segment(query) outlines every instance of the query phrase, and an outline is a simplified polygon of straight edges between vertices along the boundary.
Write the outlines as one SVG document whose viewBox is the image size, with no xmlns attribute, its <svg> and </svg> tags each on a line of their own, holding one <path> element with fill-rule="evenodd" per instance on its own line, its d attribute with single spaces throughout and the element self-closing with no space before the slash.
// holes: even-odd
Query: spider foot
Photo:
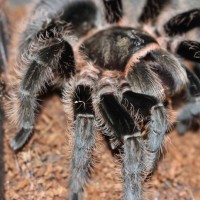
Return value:
<svg viewBox="0 0 200 200">
<path fill-rule="evenodd" d="M 32 129 L 28 129 L 22 128 L 16 135 L 14 139 L 10 141 L 10 147 L 15 151 L 17 151 L 21 149 L 28 141 L 32 133 Z"/>
<path fill-rule="evenodd" d="M 140 141 L 134 138 L 130 138 L 126 140 L 123 147 L 124 153 L 123 158 L 122 156 L 123 161 L 123 165 L 124 183 L 124 199 L 126 200 L 130 200 L 134 199 L 141 200 L 142 198 L 142 181 L 141 177 L 142 173 L 142 157 L 143 155 L 141 146 Z"/>
<path fill-rule="evenodd" d="M 184 134 L 188 131 L 191 130 L 195 130 L 200 127 L 200 97 L 197 97 L 192 100 L 193 101 L 188 102 L 186 106 L 182 109 L 177 118 L 177 131 L 179 135 L 183 135 Z"/>
<path fill-rule="evenodd" d="M 82 196 L 82 191 L 78 191 L 80 192 L 70 194 L 69 196 L 69 200 L 82 200 L 83 199 Z"/>
</svg>

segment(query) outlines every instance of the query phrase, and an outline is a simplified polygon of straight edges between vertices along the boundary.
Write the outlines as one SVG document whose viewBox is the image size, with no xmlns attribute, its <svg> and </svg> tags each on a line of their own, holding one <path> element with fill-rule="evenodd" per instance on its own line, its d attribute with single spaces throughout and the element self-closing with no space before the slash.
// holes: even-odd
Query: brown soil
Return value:
<svg viewBox="0 0 200 200">
<path fill-rule="evenodd" d="M 65 120 L 65 116 L 61 102 L 57 96 L 53 96 L 45 100 L 42 111 L 38 117 L 35 128 L 34 134 L 30 141 L 22 151 L 15 155 L 9 147 L 9 141 L 17 130 L 8 123 L 5 124 L 4 151 L 3 159 L 4 163 L 4 178 L 5 200 L 62 200 L 66 199 L 68 193 L 69 163 L 70 136 L 66 134 L 65 130 L 67 125 Z M 166 144 L 157 168 L 152 176 L 146 185 L 148 189 L 148 199 L 161 200 L 196 200 L 200 199 L 200 140 L 200 132 L 196 133 L 188 133 L 182 137 L 178 136 L 175 131 L 166 136 Z M 99 136 L 95 157 L 96 163 L 90 180 L 84 193 L 84 199 L 91 200 L 117 200 L 122 199 L 122 185 L 120 180 L 119 167 L 116 156 L 113 156 L 104 139 Z M 21 11 L 16 13 L 21 17 Z"/>
</svg>

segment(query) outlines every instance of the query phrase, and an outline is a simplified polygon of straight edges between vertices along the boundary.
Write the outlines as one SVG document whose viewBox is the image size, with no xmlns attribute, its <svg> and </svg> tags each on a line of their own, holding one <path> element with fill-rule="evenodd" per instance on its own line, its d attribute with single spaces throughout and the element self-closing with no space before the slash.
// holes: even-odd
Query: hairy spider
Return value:
<svg viewBox="0 0 200 200">
<path fill-rule="evenodd" d="M 200 9 L 194 9 L 199 4 L 197 0 L 194 4 L 187 3 L 187 12 L 180 1 L 170 0 L 123 1 L 119 0 L 62 0 L 41 0 L 34 8 L 30 15 L 29 22 L 21 36 L 18 59 L 19 84 L 12 102 L 14 116 L 20 129 L 10 144 L 14 151 L 21 149 L 31 136 L 35 122 L 35 112 L 37 108 L 37 97 L 45 89 L 47 85 L 52 86 L 58 84 L 63 91 L 63 102 L 65 106 L 67 120 L 68 132 L 73 134 L 74 140 L 71 165 L 70 192 L 69 199 L 82 199 L 82 191 L 88 178 L 92 161 L 92 155 L 95 145 L 96 129 L 110 137 L 110 144 L 113 149 L 121 147 L 122 151 L 124 195 L 124 199 L 142 199 L 142 186 L 146 176 L 154 169 L 165 134 L 169 129 L 172 122 L 171 102 L 177 96 L 184 93 L 186 104 L 178 118 L 178 131 L 184 134 L 190 127 L 193 122 L 199 124 L 200 102 L 200 81 L 196 75 L 182 64 L 183 59 L 199 63 L 200 43 L 194 40 L 200 38 L 196 28 L 200 26 Z M 194 66 L 197 73 L 199 68 L 198 64 Z M 166 20 L 170 14 L 175 15 L 170 19 Z"/>
</svg>

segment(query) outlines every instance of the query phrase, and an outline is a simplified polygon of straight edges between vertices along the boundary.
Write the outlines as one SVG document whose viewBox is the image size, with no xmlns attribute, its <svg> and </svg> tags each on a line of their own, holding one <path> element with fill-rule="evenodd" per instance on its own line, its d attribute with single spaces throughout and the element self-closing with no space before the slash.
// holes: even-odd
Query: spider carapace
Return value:
<svg viewBox="0 0 200 200">
<path fill-rule="evenodd" d="M 104 69 L 111 70 L 118 70 L 122 72 L 125 71 L 126 66 L 131 58 L 134 54 L 138 54 L 140 51 L 145 49 L 145 47 L 153 43 L 157 44 L 156 40 L 149 36 L 143 32 L 129 27 L 120 27 L 116 26 L 99 32 L 88 39 L 84 41 L 82 49 L 89 59 L 91 60 L 100 67 Z"/>
</svg>

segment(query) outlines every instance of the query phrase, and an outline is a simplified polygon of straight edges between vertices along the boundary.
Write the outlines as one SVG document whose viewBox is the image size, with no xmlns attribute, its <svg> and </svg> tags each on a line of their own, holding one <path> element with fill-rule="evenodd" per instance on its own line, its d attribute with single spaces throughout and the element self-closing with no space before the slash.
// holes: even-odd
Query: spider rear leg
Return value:
<svg viewBox="0 0 200 200">
<path fill-rule="evenodd" d="M 200 127 L 200 85 L 200 81 L 196 75 L 189 69 L 185 67 L 189 81 L 188 87 L 186 91 L 188 100 L 187 99 L 187 103 L 183 108 L 178 115 L 177 120 L 178 121 L 177 126 L 177 130 L 179 134 L 183 134 L 193 127 Z"/>
<path fill-rule="evenodd" d="M 198 75 L 200 71 L 198 66 L 200 62 L 200 43 L 196 41 L 191 41 L 187 40 L 189 41 L 183 41 L 179 43 L 176 49 L 176 53 L 183 58 L 190 61 L 197 62 L 196 67 L 194 68 L 197 73 L 197 77 L 191 70 L 186 67 L 184 67 L 187 74 L 187 75 L 189 82 L 188 86 L 186 88 L 186 93 L 187 99 L 186 104 L 180 112 L 177 117 L 177 130 L 179 134 L 183 134 L 185 133 L 192 128 L 199 128 L 200 124 L 199 120 L 200 116 L 200 80 L 198 76 Z"/>
<path fill-rule="evenodd" d="M 45 31 L 41 31 L 37 36 L 36 40 L 31 44 L 32 49 L 27 48 L 26 61 L 23 67 L 27 68 L 26 64 L 28 65 L 28 69 L 22 72 L 22 78 L 19 89 L 18 93 L 15 99 L 14 106 L 17 102 L 17 107 L 15 111 L 17 116 L 17 122 L 20 126 L 20 130 L 10 144 L 12 148 L 16 151 L 23 147 L 30 137 L 31 136 L 35 121 L 35 113 L 37 106 L 37 96 L 42 93 L 45 89 L 47 84 L 51 85 L 53 83 L 54 73 L 59 72 L 59 68 L 62 68 L 66 74 L 66 77 L 70 77 L 70 76 L 74 71 L 74 66 L 72 65 L 68 66 L 67 63 L 71 64 L 74 62 L 70 62 L 73 58 L 73 53 L 68 42 L 60 38 L 59 37 L 59 33 L 56 32 L 55 27 L 50 28 L 48 26 Z M 23 61 L 21 63 L 23 66 Z"/>
<path fill-rule="evenodd" d="M 110 0 L 103 0 L 103 1 L 105 8 L 105 17 L 108 23 L 114 23 L 120 21 L 120 19 L 121 19 L 123 15 L 123 11 L 122 2 L 121 0 L 114 0 L 116 1 Z"/>
<path fill-rule="evenodd" d="M 164 28 L 167 34 L 170 36 L 181 34 L 182 34 L 189 31 L 190 30 L 197 27 L 200 27 L 200 9 L 194 9 L 177 15 L 168 21 L 164 26 Z"/>
<path fill-rule="evenodd" d="M 151 21 L 155 21 L 156 19 L 162 11 L 166 5 L 170 3 L 170 1 L 168 0 L 147 0 L 147 1 L 143 9 L 141 16 L 139 17 L 139 21 L 143 23 L 145 23 Z"/>
<path fill-rule="evenodd" d="M 191 41 L 187 40 L 189 41 L 183 41 L 179 43 L 176 49 L 176 53 L 180 56 L 188 60 L 189 60 L 200 63 L 200 43 L 196 41 Z"/>
<path fill-rule="evenodd" d="M 194 68 L 193 66 L 193 70 L 197 77 L 200 79 L 200 63 L 195 63 Z"/>
</svg>

